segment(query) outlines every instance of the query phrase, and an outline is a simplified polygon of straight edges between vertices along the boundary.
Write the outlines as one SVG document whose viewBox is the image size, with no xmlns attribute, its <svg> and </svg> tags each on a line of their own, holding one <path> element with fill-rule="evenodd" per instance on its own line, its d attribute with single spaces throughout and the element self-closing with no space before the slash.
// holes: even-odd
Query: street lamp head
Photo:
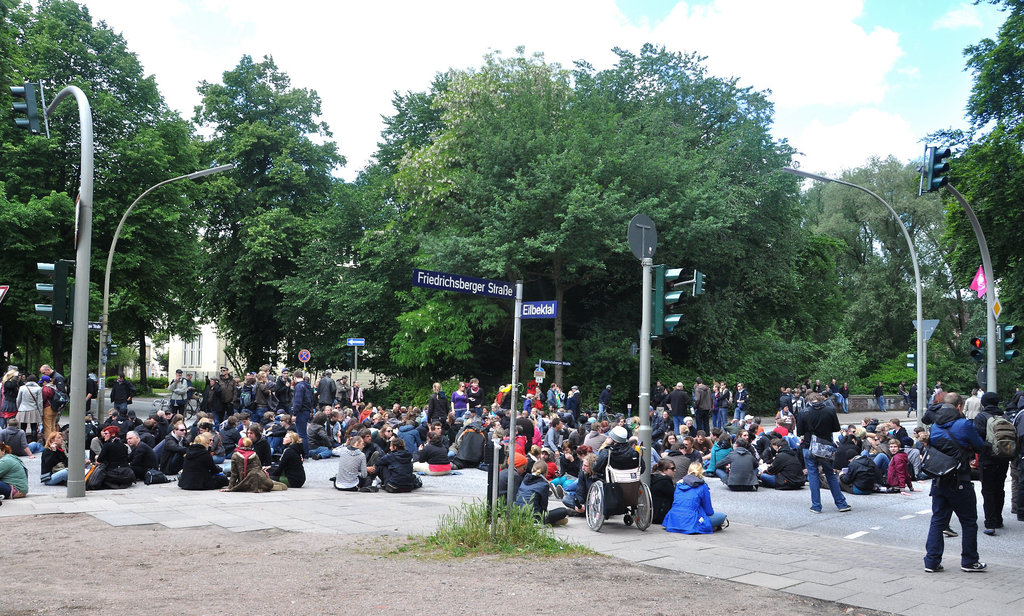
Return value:
<svg viewBox="0 0 1024 616">
<path fill-rule="evenodd" d="M 833 182 L 833 179 L 794 168 L 784 167 L 781 171 L 794 175 L 808 179 L 829 182 Z"/>
<path fill-rule="evenodd" d="M 219 172 L 230 170 L 235 168 L 235 164 L 228 164 L 201 170 L 187 175 L 182 179 L 195 179 Z"/>
</svg>

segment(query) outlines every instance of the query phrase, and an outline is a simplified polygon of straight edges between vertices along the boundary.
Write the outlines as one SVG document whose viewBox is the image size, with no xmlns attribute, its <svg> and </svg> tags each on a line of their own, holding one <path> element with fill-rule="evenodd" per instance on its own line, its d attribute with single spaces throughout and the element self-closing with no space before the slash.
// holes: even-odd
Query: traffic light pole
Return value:
<svg viewBox="0 0 1024 616">
<path fill-rule="evenodd" d="M 68 86 L 59 92 L 45 111 L 45 117 L 49 117 L 63 100 L 69 96 L 74 96 L 78 104 L 81 144 L 80 185 L 78 215 L 76 222 L 76 278 L 73 317 L 70 404 L 69 451 L 67 497 L 85 497 L 84 464 L 85 428 L 84 424 L 87 375 L 88 314 L 93 195 L 93 130 L 90 104 L 84 92 L 76 86 Z"/>
<path fill-rule="evenodd" d="M 883 205 L 892 215 L 902 232 L 907 243 L 913 267 L 915 280 L 917 325 L 916 330 L 916 345 L 918 362 L 917 379 L 917 402 L 918 414 L 922 413 L 925 408 L 927 376 L 927 364 L 926 345 L 923 332 L 924 327 L 923 318 L 922 288 L 917 255 L 911 238 L 902 220 L 894 209 L 883 199 L 871 190 L 855 184 L 791 168 L 783 168 L 783 172 L 814 180 L 834 183 L 858 189 L 870 195 Z"/>
<path fill-rule="evenodd" d="M 652 295 L 652 272 L 653 262 L 652 258 L 645 258 L 641 260 L 642 266 L 642 317 L 639 356 L 640 360 L 639 373 L 639 405 L 638 409 L 640 424 L 638 431 L 639 440 L 642 446 L 642 454 L 645 466 L 641 479 L 646 484 L 650 486 L 652 433 L 650 422 L 650 383 L 651 349 Z M 653 300 L 658 302 L 663 301 L 660 297 Z"/>
<path fill-rule="evenodd" d="M 997 392 L 997 352 L 996 348 L 997 338 L 996 331 L 997 327 L 994 309 L 995 305 L 995 282 L 990 255 L 982 228 L 973 210 L 965 199 L 953 186 L 946 184 L 945 188 L 956 198 L 964 210 L 970 222 L 979 246 L 984 274 L 986 278 L 987 333 L 986 352 L 986 392 Z"/>
</svg>

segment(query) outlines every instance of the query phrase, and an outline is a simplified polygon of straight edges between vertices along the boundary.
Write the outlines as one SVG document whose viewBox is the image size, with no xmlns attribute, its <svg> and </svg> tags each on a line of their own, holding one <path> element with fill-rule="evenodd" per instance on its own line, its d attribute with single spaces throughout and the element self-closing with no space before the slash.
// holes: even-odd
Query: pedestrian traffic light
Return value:
<svg viewBox="0 0 1024 616">
<path fill-rule="evenodd" d="M 1016 349 L 1017 341 L 1017 335 L 1023 331 L 1021 326 L 1011 325 L 1001 326 L 1002 341 L 1001 339 L 1001 361 L 1009 361 L 1018 356 L 1020 352 Z"/>
<path fill-rule="evenodd" d="M 970 339 L 969 344 L 971 348 L 970 355 L 973 360 L 978 363 L 985 363 L 986 359 L 986 349 L 985 351 L 986 338 L 984 335 L 979 337 L 974 337 Z"/>
<path fill-rule="evenodd" d="M 934 192 L 947 184 L 949 179 L 944 176 L 950 169 L 949 163 L 944 161 L 952 154 L 949 148 L 940 149 L 934 146 L 927 146 L 925 150 L 921 182 L 919 188 L 919 196 L 926 192 Z"/>
<path fill-rule="evenodd" d="M 694 278 L 693 295 L 696 296 L 703 294 L 704 288 L 705 274 L 694 269 Z"/>
<path fill-rule="evenodd" d="M 118 345 L 110 343 L 105 348 L 107 355 L 107 359 L 112 358 L 118 356 Z"/>
<path fill-rule="evenodd" d="M 18 127 L 27 129 L 33 134 L 40 134 L 40 128 L 35 88 L 34 84 L 26 83 L 22 86 L 11 86 L 10 91 L 15 100 L 12 106 L 15 114 L 15 123 Z M 24 113 L 26 117 L 17 117 Z M 17 102 L 20 98 L 22 102 Z"/>
<path fill-rule="evenodd" d="M 906 367 L 914 369 L 916 372 L 917 368 L 917 362 L 916 353 L 910 353 L 906 355 L 908 360 L 906 364 Z"/>
<path fill-rule="evenodd" d="M 52 304 L 35 304 L 35 312 L 47 317 L 52 324 L 62 325 L 70 322 L 69 314 L 68 289 L 67 281 L 69 268 L 69 263 L 65 261 L 59 261 L 55 263 L 37 263 L 37 268 L 39 272 L 52 278 L 53 284 L 37 283 L 35 288 L 38 292 L 51 299 Z"/>
<path fill-rule="evenodd" d="M 652 267 L 654 278 L 654 292 L 652 298 L 652 319 L 651 336 L 656 337 L 672 331 L 680 322 L 684 322 L 685 315 L 679 314 L 665 314 L 665 309 L 679 302 L 683 296 L 683 291 L 666 291 L 666 283 L 671 283 L 679 279 L 683 274 L 683 269 L 666 269 L 664 265 L 657 265 Z"/>
</svg>

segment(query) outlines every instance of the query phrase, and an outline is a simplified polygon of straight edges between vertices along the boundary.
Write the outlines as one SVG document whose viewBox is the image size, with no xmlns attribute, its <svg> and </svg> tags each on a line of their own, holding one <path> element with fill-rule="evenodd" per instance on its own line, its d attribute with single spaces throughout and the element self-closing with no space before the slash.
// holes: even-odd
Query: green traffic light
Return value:
<svg viewBox="0 0 1024 616">
<path fill-rule="evenodd" d="M 948 179 L 944 175 L 950 171 L 950 164 L 944 160 L 951 156 L 951 150 L 948 148 L 940 149 L 934 146 L 928 146 L 925 151 L 921 185 L 919 189 L 919 196 L 924 193 L 937 191 L 948 183 Z"/>
<path fill-rule="evenodd" d="M 12 106 L 13 110 L 17 116 L 24 114 L 26 117 L 16 117 L 15 124 L 20 128 L 28 129 L 32 134 L 40 134 L 40 128 L 35 88 L 34 84 L 27 83 L 22 86 L 11 86 L 10 91 L 15 100 Z M 24 102 L 17 102 L 19 98 Z"/>
<path fill-rule="evenodd" d="M 1001 326 L 1002 341 L 1001 342 L 1001 353 L 1002 361 L 1009 361 L 1016 357 L 1020 354 L 1016 347 L 1018 342 L 1017 335 L 1023 331 L 1021 327 L 1016 325 Z"/>
</svg>

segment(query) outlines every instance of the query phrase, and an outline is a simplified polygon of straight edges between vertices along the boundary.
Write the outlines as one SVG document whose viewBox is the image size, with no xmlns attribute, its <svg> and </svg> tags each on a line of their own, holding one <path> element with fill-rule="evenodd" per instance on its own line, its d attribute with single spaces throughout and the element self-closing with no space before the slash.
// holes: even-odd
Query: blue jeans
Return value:
<svg viewBox="0 0 1024 616">
<path fill-rule="evenodd" d="M 68 469 L 66 468 L 52 474 L 50 479 L 44 484 L 50 486 L 59 485 L 64 485 L 67 481 L 68 473 Z"/>
<path fill-rule="evenodd" d="M 727 517 L 725 513 L 720 512 L 716 512 L 710 516 L 710 521 L 712 526 L 714 530 L 721 530 L 721 526 L 725 523 Z"/>
<path fill-rule="evenodd" d="M 272 453 L 278 453 L 282 452 L 283 437 L 276 437 L 268 436 L 267 439 Z"/>
<path fill-rule="evenodd" d="M 114 403 L 115 410 L 119 413 L 127 413 L 128 408 L 128 404 L 126 403 Z"/>
<path fill-rule="evenodd" d="M 807 472 L 808 484 L 811 494 L 812 509 L 819 512 L 823 509 L 820 496 L 820 481 L 819 472 L 824 473 L 827 484 L 837 508 L 846 508 L 848 504 L 841 489 L 831 461 L 818 459 L 810 455 L 806 449 L 804 455 L 804 461 Z"/>
<path fill-rule="evenodd" d="M 719 408 L 714 411 L 713 420 L 713 427 L 724 428 L 728 420 L 728 410 L 725 408 Z"/>
<path fill-rule="evenodd" d="M 310 415 L 309 411 L 299 411 L 293 414 L 296 430 L 300 436 L 302 441 L 304 452 L 307 457 L 310 455 L 309 444 L 307 432 L 307 427 Z"/>
<path fill-rule="evenodd" d="M 873 456 L 872 460 L 876 466 L 880 469 L 883 478 L 887 476 L 887 472 L 890 461 L 889 457 L 883 453 L 878 453 Z M 861 455 L 870 456 L 869 450 L 864 450 Z"/>
<path fill-rule="evenodd" d="M 734 414 L 733 418 L 738 421 L 742 421 L 745 416 L 745 405 L 742 407 L 738 405 L 734 410 Z"/>
<path fill-rule="evenodd" d="M 671 416 L 674 426 L 674 430 L 677 435 L 681 433 L 680 429 L 684 424 L 685 415 L 681 415 L 677 416 L 673 415 Z"/>
<path fill-rule="evenodd" d="M 727 483 L 728 479 L 728 473 L 723 469 L 714 469 L 714 473 L 723 483 Z"/>
<path fill-rule="evenodd" d="M 879 408 L 880 412 L 885 412 L 886 410 L 885 396 L 883 395 L 884 396 L 879 396 L 877 397 L 877 401 Z"/>
<path fill-rule="evenodd" d="M 29 451 L 33 454 L 38 454 L 42 452 L 44 448 L 43 445 L 36 441 L 33 441 L 28 444 Z"/>
<path fill-rule="evenodd" d="M 971 565 L 979 560 L 977 548 L 977 500 L 973 484 L 969 481 L 962 481 L 955 488 L 944 487 L 934 480 L 931 487 L 932 513 L 926 544 L 926 555 L 923 561 L 926 567 L 933 568 L 941 562 L 944 549 L 944 537 L 942 531 L 949 526 L 952 514 L 955 513 L 961 525 L 961 565 Z"/>
<path fill-rule="evenodd" d="M 605 406 L 603 403 L 599 403 L 598 416 L 598 421 L 602 420 L 606 418 L 606 413 Z"/>
<path fill-rule="evenodd" d="M 0 494 L 6 499 L 10 499 L 12 494 L 13 486 L 2 481 L 0 481 Z"/>
<path fill-rule="evenodd" d="M 309 456 L 316 454 L 323 458 L 333 457 L 333 451 L 329 448 L 324 446 L 320 446 L 309 451 Z"/>
<path fill-rule="evenodd" d="M 776 477 L 767 473 L 762 473 L 760 476 L 761 483 L 767 487 L 774 488 L 776 487 Z"/>
</svg>

